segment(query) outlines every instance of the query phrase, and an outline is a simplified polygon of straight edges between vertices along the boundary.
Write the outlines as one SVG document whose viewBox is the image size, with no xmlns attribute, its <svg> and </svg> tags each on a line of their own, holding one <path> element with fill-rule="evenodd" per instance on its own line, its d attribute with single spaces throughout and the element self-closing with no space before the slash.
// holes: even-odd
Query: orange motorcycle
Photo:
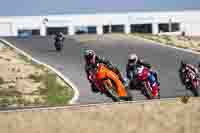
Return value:
<svg viewBox="0 0 200 133">
<path fill-rule="evenodd" d="M 101 92 L 106 93 L 115 101 L 125 100 L 127 101 L 132 100 L 132 97 L 119 78 L 117 74 L 109 69 L 103 64 L 102 65 L 101 63 L 97 65 L 97 67 L 96 71 L 94 75 L 95 75 L 96 86 L 98 87 Z"/>
</svg>

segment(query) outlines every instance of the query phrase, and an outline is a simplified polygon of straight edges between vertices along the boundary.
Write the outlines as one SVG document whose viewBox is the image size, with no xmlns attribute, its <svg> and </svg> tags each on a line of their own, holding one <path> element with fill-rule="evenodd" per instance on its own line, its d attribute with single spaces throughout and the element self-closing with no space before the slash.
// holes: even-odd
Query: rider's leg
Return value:
<svg viewBox="0 0 200 133">
<path fill-rule="evenodd" d="M 151 72 L 154 76 L 159 87 L 160 84 L 160 81 L 159 80 L 156 72 L 152 71 Z"/>
<path fill-rule="evenodd" d="M 149 74 L 148 79 L 150 82 L 150 84 L 152 88 L 152 93 L 154 97 L 157 97 L 158 93 L 158 86 L 155 86 L 156 79 L 155 76 L 154 76 L 151 74 L 153 73 Z"/>
<path fill-rule="evenodd" d="M 154 77 L 152 73 L 150 73 L 148 77 L 148 80 L 150 81 L 151 87 L 156 81 L 155 75 Z"/>
<path fill-rule="evenodd" d="M 91 85 L 92 92 L 96 93 L 101 91 L 98 90 L 100 89 L 98 88 L 97 87 L 94 83 L 93 83 Z"/>
</svg>

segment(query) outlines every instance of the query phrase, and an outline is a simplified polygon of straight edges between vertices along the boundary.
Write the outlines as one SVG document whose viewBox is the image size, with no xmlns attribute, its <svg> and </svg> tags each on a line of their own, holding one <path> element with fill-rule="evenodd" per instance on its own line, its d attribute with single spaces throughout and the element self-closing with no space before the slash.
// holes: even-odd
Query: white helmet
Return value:
<svg viewBox="0 0 200 133">
<path fill-rule="evenodd" d="M 132 53 L 131 55 L 130 53 L 128 60 L 131 62 L 136 63 L 138 60 L 138 56 L 136 54 Z"/>
<path fill-rule="evenodd" d="M 91 59 L 95 58 L 96 55 L 94 51 L 90 49 L 89 50 L 85 50 L 84 53 L 85 59 L 88 60 L 93 60 Z"/>
</svg>

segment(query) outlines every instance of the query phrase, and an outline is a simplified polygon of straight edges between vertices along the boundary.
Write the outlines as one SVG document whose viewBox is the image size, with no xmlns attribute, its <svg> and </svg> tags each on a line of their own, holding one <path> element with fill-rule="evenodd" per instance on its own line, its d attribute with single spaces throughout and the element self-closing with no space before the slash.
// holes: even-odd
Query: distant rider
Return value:
<svg viewBox="0 0 200 133">
<path fill-rule="evenodd" d="M 65 39 L 65 38 L 62 32 L 58 32 L 55 36 L 54 41 L 55 39 L 55 43 L 62 41 L 66 40 Z"/>
<path fill-rule="evenodd" d="M 199 78 L 200 76 L 199 77 L 199 72 L 198 68 L 194 67 L 192 64 L 186 63 L 187 62 L 182 60 L 181 63 L 181 68 L 184 70 L 181 72 L 187 73 L 185 72 L 189 72 L 191 75 L 189 76 L 191 77 L 184 77 L 187 79 L 185 79 L 187 84 L 187 81 L 188 83 L 190 79 L 189 78 L 193 79 L 192 80 L 196 78 Z M 192 74 L 196 76 L 194 77 L 195 76 L 190 76 L 192 75 Z M 200 68 L 200 63 L 199 66 Z"/>
</svg>

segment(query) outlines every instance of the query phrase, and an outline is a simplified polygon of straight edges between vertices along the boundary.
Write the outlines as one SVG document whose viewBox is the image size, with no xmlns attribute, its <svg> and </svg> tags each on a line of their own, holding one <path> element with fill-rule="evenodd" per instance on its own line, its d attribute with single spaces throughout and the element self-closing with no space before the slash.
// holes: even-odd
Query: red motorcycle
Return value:
<svg viewBox="0 0 200 133">
<path fill-rule="evenodd" d="M 180 70 L 180 76 L 183 83 L 186 87 L 186 88 L 191 90 L 193 92 L 194 96 L 199 96 L 199 94 L 198 90 L 200 86 L 200 79 L 198 78 L 196 73 L 191 70 L 188 69 L 190 68 L 186 69 L 185 67 L 182 67 Z"/>
<path fill-rule="evenodd" d="M 148 99 L 153 99 L 160 98 L 160 90 L 155 78 L 154 74 L 151 72 L 150 72 L 148 68 L 143 66 L 139 66 L 141 67 L 137 67 L 136 77 L 137 86 L 142 89 L 142 91 Z"/>
</svg>

